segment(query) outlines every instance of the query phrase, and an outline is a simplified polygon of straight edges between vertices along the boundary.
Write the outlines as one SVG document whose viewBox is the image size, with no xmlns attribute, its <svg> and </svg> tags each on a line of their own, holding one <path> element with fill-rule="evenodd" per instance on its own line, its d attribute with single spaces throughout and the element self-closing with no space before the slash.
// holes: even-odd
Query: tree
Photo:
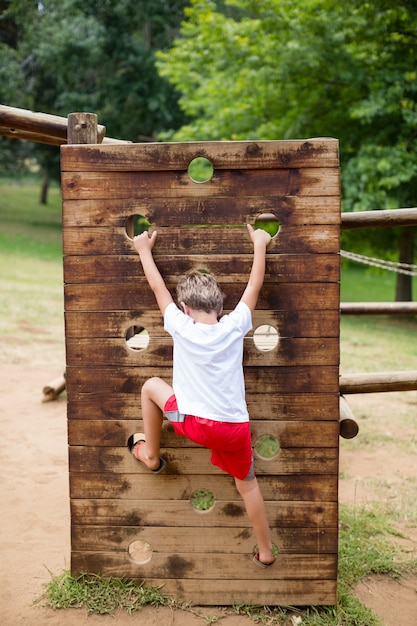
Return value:
<svg viewBox="0 0 417 626">
<path fill-rule="evenodd" d="M 229 0 L 226 4 L 240 11 L 239 17 L 221 14 L 212 0 L 192 0 L 178 38 L 169 52 L 157 54 L 159 71 L 181 92 L 180 105 L 191 121 L 169 137 L 175 140 L 196 139 L 269 139 L 335 135 L 340 140 L 344 210 L 382 209 L 409 206 L 414 203 L 417 180 L 417 99 L 417 74 L 415 70 L 417 50 L 417 7 L 411 0 L 394 3 L 388 0 L 376 0 L 372 3 L 356 0 L 341 3 L 336 0 Z M 379 228 L 378 233 L 367 233 L 366 246 L 375 253 L 388 252 L 394 256 L 400 243 L 400 257 L 404 258 L 404 238 L 391 231 L 389 239 Z M 408 284 L 408 295 L 399 287 L 396 297 L 411 298 L 411 277 L 401 277 L 398 282 Z M 408 260 L 412 255 L 412 237 L 407 237 Z M 344 233 L 344 240 L 355 248 L 353 237 Z"/>
<path fill-rule="evenodd" d="M 183 15 L 184 0 L 156 0 L 151 3 L 140 0 L 120 0 L 116 3 L 111 0 L 46 0 L 29 3 L 25 0 L 0 1 L 7 7 L 3 12 L 0 24 L 7 24 L 7 33 L 11 33 L 0 48 L 0 60 L 5 59 L 0 75 L 7 74 L 10 83 L 7 90 L 0 88 L 0 94 L 4 103 L 63 116 L 75 111 L 91 111 L 98 114 L 99 122 L 106 126 L 108 135 L 134 141 L 153 140 L 164 128 L 175 128 L 184 123 L 185 117 L 177 105 L 177 95 L 173 87 L 157 73 L 155 66 L 155 49 L 169 48 Z M 37 157 L 47 176 L 60 174 L 58 149 L 39 146 L 36 150 Z"/>
</svg>

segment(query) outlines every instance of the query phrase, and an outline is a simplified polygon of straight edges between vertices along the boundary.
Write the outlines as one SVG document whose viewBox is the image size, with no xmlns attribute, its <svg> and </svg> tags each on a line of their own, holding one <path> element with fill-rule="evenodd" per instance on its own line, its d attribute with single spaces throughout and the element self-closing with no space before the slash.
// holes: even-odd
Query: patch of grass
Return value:
<svg viewBox="0 0 417 626">
<path fill-rule="evenodd" d="M 52 260 L 62 262 L 62 230 L 61 193 L 58 185 L 52 185 L 49 191 L 47 205 L 40 205 L 39 200 L 39 184 L 32 182 L 24 182 L 9 184 L 0 181 L 0 248 L 3 253 L 20 257 L 32 257 L 44 260 Z"/>
<path fill-rule="evenodd" d="M 222 609 L 222 616 L 236 614 L 248 617 L 255 623 L 271 626 L 281 626 L 300 623 L 304 626 L 380 626 L 383 621 L 353 596 L 352 589 L 361 580 L 371 574 L 382 574 L 397 578 L 406 573 L 417 572 L 417 559 L 407 557 L 391 539 L 398 535 L 384 512 L 376 507 L 357 509 L 341 505 L 340 516 L 338 603 L 335 607 L 310 607 L 303 609 L 241 605 Z M 45 605 L 56 609 L 73 608 L 84 608 L 90 613 L 111 614 L 120 609 L 132 613 L 146 605 L 161 606 L 172 606 L 199 615 L 205 623 L 214 623 L 220 620 L 218 615 L 204 616 L 194 610 L 190 605 L 163 594 L 160 588 L 147 588 L 123 579 L 84 575 L 74 579 L 67 570 L 59 576 L 53 577 L 40 600 Z M 302 622 L 297 622 L 297 617 L 301 617 Z"/>
</svg>

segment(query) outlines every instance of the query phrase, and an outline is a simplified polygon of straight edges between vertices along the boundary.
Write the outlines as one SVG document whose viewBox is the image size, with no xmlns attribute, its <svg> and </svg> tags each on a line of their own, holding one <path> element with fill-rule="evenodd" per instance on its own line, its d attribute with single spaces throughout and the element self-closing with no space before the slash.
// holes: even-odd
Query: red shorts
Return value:
<svg viewBox="0 0 417 626">
<path fill-rule="evenodd" d="M 253 465 L 253 457 L 249 422 L 235 423 L 217 421 L 189 415 L 186 416 L 183 422 L 170 422 L 176 434 L 187 437 L 192 441 L 211 450 L 211 463 L 231 475 L 241 480 L 250 480 L 254 478 Z M 173 394 L 167 401 L 164 407 L 164 412 L 178 411 L 176 398 Z"/>
</svg>

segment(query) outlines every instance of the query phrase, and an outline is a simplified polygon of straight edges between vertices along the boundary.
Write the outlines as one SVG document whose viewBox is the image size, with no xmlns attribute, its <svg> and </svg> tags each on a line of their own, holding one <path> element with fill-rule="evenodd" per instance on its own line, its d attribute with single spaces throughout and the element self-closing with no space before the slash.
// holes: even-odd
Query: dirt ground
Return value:
<svg viewBox="0 0 417 626">
<path fill-rule="evenodd" d="M 2 507 L 0 533 L 1 561 L 0 596 L 0 623 L 5 626 L 32 625 L 69 626 L 105 624 L 124 626 L 139 623 L 143 626 L 195 626 L 210 622 L 203 617 L 215 615 L 215 609 L 210 607 L 195 609 L 197 614 L 169 608 L 146 607 L 140 614 L 108 616 L 89 615 L 83 610 L 56 611 L 33 603 L 52 574 L 58 574 L 67 569 L 70 550 L 70 521 L 68 488 L 65 396 L 54 402 L 42 403 L 42 387 L 62 373 L 63 354 L 60 346 L 44 344 L 39 350 L 32 344 L 30 357 L 23 348 L 19 354 L 10 355 L 6 343 L 0 344 L 0 413 L 2 440 L 0 455 L 0 483 Z M 407 392 L 402 394 L 373 394 L 352 397 L 350 404 L 361 425 L 360 437 L 369 437 L 368 414 L 375 415 L 382 445 L 359 445 L 354 441 L 341 441 L 341 460 L 340 501 L 356 505 L 377 499 L 398 511 L 398 527 L 403 536 L 398 539 L 406 550 L 415 554 L 417 543 L 417 531 L 415 521 L 409 519 L 410 511 L 415 510 L 417 427 L 417 392 Z M 398 581 L 383 577 L 374 577 L 362 582 L 356 590 L 357 596 L 382 617 L 386 626 L 412 626 L 416 624 L 417 593 L 417 577 Z M 248 626 L 254 622 L 244 616 L 230 615 L 220 620 L 221 626 Z M 401 426 L 396 421 L 397 415 L 402 415 Z"/>
</svg>

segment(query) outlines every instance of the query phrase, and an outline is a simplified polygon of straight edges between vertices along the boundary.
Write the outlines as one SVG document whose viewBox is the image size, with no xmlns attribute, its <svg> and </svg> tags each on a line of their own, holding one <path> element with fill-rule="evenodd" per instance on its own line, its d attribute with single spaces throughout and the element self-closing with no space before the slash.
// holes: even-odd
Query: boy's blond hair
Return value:
<svg viewBox="0 0 417 626">
<path fill-rule="evenodd" d="M 178 303 L 184 302 L 186 305 L 195 310 L 203 311 L 207 313 L 215 310 L 218 316 L 222 311 L 225 296 L 213 275 L 196 270 L 193 270 L 179 280 L 176 290 Z"/>
</svg>

